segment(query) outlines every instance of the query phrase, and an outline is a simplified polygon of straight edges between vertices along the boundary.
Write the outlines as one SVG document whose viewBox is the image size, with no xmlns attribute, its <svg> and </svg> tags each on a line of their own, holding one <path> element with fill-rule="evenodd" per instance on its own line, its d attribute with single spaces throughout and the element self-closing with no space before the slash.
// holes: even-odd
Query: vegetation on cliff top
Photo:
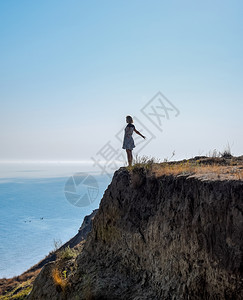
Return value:
<svg viewBox="0 0 243 300">
<path fill-rule="evenodd" d="M 205 179 L 220 179 L 243 180 L 243 157 L 233 157 L 228 153 L 224 153 L 220 156 L 213 155 L 212 157 L 200 156 L 191 159 L 179 161 L 167 161 L 161 162 L 157 159 L 144 156 L 135 158 L 133 166 L 127 167 L 127 169 L 133 173 L 142 172 L 138 169 L 143 169 L 147 174 L 154 175 L 157 177 L 165 175 L 194 175 L 197 177 L 202 177 Z"/>
</svg>

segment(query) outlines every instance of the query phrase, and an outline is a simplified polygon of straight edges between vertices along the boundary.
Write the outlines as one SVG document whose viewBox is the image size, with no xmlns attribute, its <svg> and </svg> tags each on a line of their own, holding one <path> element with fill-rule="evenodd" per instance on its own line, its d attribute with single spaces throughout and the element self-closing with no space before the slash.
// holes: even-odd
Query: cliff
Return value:
<svg viewBox="0 0 243 300">
<path fill-rule="evenodd" d="M 51 262 L 44 266 L 34 283 L 33 289 L 27 299 L 31 300 L 46 299 L 66 299 L 70 300 L 81 299 L 202 299 L 243 299 L 242 270 L 242 243 L 243 181 L 237 178 L 223 179 L 217 174 L 216 178 L 184 172 L 179 175 L 165 173 L 160 176 L 158 170 L 161 166 L 157 166 L 157 173 L 145 167 L 136 167 L 130 170 L 123 168 L 117 170 L 101 201 L 99 210 L 93 221 L 93 227 L 82 250 L 76 258 Z M 242 172 L 242 166 L 238 169 Z"/>
</svg>

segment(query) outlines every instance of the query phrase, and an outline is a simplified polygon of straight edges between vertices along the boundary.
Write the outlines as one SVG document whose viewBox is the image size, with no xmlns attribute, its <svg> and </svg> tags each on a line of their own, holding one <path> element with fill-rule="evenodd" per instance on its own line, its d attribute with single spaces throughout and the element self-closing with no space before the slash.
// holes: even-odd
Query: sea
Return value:
<svg viewBox="0 0 243 300">
<path fill-rule="evenodd" d="M 93 210 L 98 208 L 104 192 L 112 180 L 113 173 L 104 173 L 87 162 L 23 162 L 0 162 L 0 278 L 10 278 L 21 274 L 44 258 L 48 253 L 66 242 L 76 234 L 82 223 L 84 217 L 92 212 Z"/>
</svg>

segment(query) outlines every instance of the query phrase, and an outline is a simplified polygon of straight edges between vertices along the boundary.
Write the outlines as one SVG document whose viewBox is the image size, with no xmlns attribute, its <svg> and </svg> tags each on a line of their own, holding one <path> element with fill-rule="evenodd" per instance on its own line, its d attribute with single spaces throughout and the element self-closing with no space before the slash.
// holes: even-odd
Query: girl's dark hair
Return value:
<svg viewBox="0 0 243 300">
<path fill-rule="evenodd" d="M 127 117 L 126 115 L 126 119 L 128 123 L 133 123 L 133 118 L 132 117 L 128 115 Z"/>
</svg>

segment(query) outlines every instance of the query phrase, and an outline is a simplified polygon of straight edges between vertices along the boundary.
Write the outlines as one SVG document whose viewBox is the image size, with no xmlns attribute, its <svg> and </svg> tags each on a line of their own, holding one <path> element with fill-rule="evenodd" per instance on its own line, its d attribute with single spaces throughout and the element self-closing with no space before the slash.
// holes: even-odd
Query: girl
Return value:
<svg viewBox="0 0 243 300">
<path fill-rule="evenodd" d="M 132 124 L 133 122 L 133 120 L 131 116 L 127 116 L 126 119 L 126 121 L 128 124 L 125 129 L 125 131 L 123 143 L 123 149 L 126 149 L 128 161 L 129 166 L 131 166 L 133 157 L 132 156 L 132 151 L 135 146 L 134 143 L 133 136 L 132 138 L 133 131 L 145 139 L 145 135 L 144 137 L 140 132 L 136 130 L 134 125 Z"/>
</svg>

